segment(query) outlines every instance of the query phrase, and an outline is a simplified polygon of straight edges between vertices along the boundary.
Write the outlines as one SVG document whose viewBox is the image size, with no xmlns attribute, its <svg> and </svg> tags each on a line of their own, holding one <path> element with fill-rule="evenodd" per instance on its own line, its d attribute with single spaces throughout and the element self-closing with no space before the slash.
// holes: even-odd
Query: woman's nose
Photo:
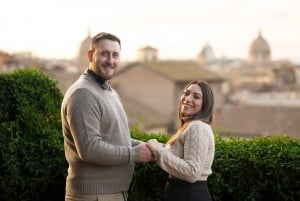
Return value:
<svg viewBox="0 0 300 201">
<path fill-rule="evenodd" d="M 192 101 L 192 99 L 191 95 L 187 95 L 185 98 L 185 101 L 189 101 L 188 102 Z"/>
</svg>

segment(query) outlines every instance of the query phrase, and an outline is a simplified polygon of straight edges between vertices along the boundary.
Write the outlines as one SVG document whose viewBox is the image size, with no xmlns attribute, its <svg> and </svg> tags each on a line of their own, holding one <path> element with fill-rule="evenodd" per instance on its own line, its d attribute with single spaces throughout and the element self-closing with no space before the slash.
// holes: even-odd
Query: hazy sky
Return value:
<svg viewBox="0 0 300 201">
<path fill-rule="evenodd" d="M 133 60 L 137 58 L 137 50 L 147 45 L 151 45 L 159 50 L 159 59 L 186 59 L 195 58 L 205 44 L 210 44 L 214 51 L 216 57 L 239 58 L 247 58 L 250 44 L 257 36 L 260 29 L 272 48 L 272 59 L 293 59 L 300 58 L 300 0 L 105 0 L 7 0 L 1 2 L 0 21 L 0 49 L 12 53 L 18 51 L 31 51 L 34 55 L 47 58 L 64 58 L 68 59 L 76 57 L 80 43 L 87 35 L 89 30 L 92 36 L 101 31 L 111 32 L 119 36 L 122 42 L 122 54 L 123 60 Z"/>
</svg>

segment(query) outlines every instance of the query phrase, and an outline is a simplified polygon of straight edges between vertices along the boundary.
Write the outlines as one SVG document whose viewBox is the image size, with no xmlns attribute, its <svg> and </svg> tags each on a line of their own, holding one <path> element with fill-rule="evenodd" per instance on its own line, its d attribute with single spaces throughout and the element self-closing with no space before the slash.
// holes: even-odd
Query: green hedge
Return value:
<svg viewBox="0 0 300 201">
<path fill-rule="evenodd" d="M 295 201 L 300 200 L 300 140 L 285 136 L 256 137 L 248 139 L 232 137 L 226 140 L 217 134 L 215 135 L 216 149 L 215 157 L 212 169 L 213 173 L 208 180 L 208 185 L 214 201 L 222 201 L 226 200 L 235 201 Z M 162 195 L 164 186 L 168 175 L 160 169 L 157 165 L 153 163 L 148 164 L 137 164 L 134 175 L 129 195 L 129 201 L 163 201 Z M 167 142 L 168 136 L 161 134 L 152 134 L 142 133 L 135 129 L 132 132 L 132 136 L 136 138 L 145 141 L 152 138 L 156 138 L 161 142 Z"/>
<path fill-rule="evenodd" d="M 215 200 L 230 200 L 235 201 L 239 200 L 248 201 L 277 201 L 300 200 L 300 141 L 287 136 L 257 137 L 251 139 L 237 138 L 233 137 L 227 140 L 217 136 L 216 139 L 216 154 L 213 166 L 213 173 L 209 179 L 209 185 Z"/>
<path fill-rule="evenodd" d="M 10 201 L 14 200 L 49 201 L 64 201 L 65 181 L 67 169 L 63 147 L 63 139 L 61 131 L 60 106 L 63 96 L 57 87 L 56 82 L 50 79 L 38 70 L 21 70 L 8 74 L 0 74 L 0 196 L 0 200 Z M 208 185 L 214 201 L 223 201 L 227 200 L 234 201 L 293 201 L 300 200 L 300 140 L 285 136 L 261 137 L 246 139 L 233 137 L 225 140 L 216 133 L 216 152 L 213 167 L 213 173 L 208 180 Z M 129 191 L 129 201 L 162 201 L 163 190 L 168 175 L 154 163 L 146 163 L 144 164 L 137 164 Z M 132 137 L 145 141 L 154 137 L 164 144 L 170 136 L 161 133 L 154 134 L 141 132 L 138 126 L 130 130 Z"/>
<path fill-rule="evenodd" d="M 0 200 L 11 201 L 20 200 L 24 201 L 29 200 L 57 200 L 64 192 L 64 179 L 66 171 L 66 162 L 64 158 L 63 145 L 63 141 L 61 131 L 60 106 L 62 99 L 62 95 L 55 82 L 36 69 L 30 70 L 20 70 L 5 74 L 0 74 L 0 155 Z"/>
</svg>

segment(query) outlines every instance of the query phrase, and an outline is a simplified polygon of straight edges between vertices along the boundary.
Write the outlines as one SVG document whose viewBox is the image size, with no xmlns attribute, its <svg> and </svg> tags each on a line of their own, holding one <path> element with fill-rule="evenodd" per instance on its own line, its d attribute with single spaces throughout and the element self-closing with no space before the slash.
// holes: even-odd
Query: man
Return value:
<svg viewBox="0 0 300 201">
<path fill-rule="evenodd" d="M 127 191 L 129 187 L 133 172 L 134 162 L 147 162 L 151 160 L 152 155 L 145 143 L 130 138 L 130 134 L 129 130 L 127 117 L 118 95 L 114 89 L 109 85 L 109 81 L 115 74 L 120 62 L 121 42 L 117 36 L 107 33 L 102 32 L 94 36 L 91 41 L 90 51 L 88 51 L 89 67 L 85 73 L 67 90 L 63 100 L 61 110 L 64 141 L 65 155 L 69 165 L 66 181 L 66 190 L 65 201 L 87 201 L 91 200 L 112 201 L 123 201 L 127 199 Z"/>
</svg>

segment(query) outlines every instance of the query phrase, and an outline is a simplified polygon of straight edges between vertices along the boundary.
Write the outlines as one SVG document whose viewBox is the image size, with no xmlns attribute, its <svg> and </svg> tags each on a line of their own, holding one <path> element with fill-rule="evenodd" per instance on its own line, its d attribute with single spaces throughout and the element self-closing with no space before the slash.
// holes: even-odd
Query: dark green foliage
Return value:
<svg viewBox="0 0 300 201">
<path fill-rule="evenodd" d="M 166 172 L 162 171 L 158 165 L 153 162 L 148 163 L 137 163 L 135 166 L 135 170 L 129 191 L 129 196 L 128 201 L 158 201 L 162 200 L 163 188 L 166 182 L 168 175 Z M 133 138 L 141 140 L 146 142 L 150 139 L 156 139 L 161 142 L 166 142 L 169 137 L 164 134 L 154 134 L 141 132 L 138 128 L 131 129 L 131 135 Z"/>
<path fill-rule="evenodd" d="M 136 163 L 136 168 L 134 174 L 129 191 L 129 201 L 157 201 L 162 200 L 163 190 L 165 184 L 168 176 L 165 172 L 161 170 L 157 164 L 153 163 L 143 163 L 145 164 L 138 163 L 137 165 Z"/>
<path fill-rule="evenodd" d="M 208 179 L 208 185 L 214 201 L 222 201 L 226 200 L 235 201 L 293 201 L 300 200 L 300 141 L 287 136 L 257 137 L 249 139 L 231 137 L 230 139 L 225 139 L 216 134 L 215 136 L 216 148 L 214 163 L 212 168 L 214 173 Z M 163 190 L 166 182 L 167 174 L 154 163 L 147 164 L 137 164 L 129 194 L 129 201 L 163 201 Z M 132 137 L 146 141 L 154 137 L 164 144 L 170 136 L 162 134 L 149 134 L 143 133 L 134 128 L 132 132 Z"/>
<path fill-rule="evenodd" d="M 63 141 L 61 131 L 60 106 L 62 99 L 62 95 L 56 85 L 55 81 L 51 80 L 36 69 L 31 70 L 20 70 L 7 74 L 0 74 L 0 154 L 0 196 L 1 200 L 46 200 L 46 197 L 54 200 L 64 192 L 66 164 L 64 157 L 63 146 Z M 51 194 L 47 193 L 52 190 Z"/>
<path fill-rule="evenodd" d="M 134 128 L 132 129 L 131 130 L 131 136 L 132 138 L 140 140 L 146 142 L 151 139 L 157 139 L 159 142 L 166 143 L 167 141 L 170 137 L 170 136 L 163 133 L 149 133 L 141 131 L 139 128 Z"/>
<path fill-rule="evenodd" d="M 286 136 L 256 137 L 251 139 L 237 138 L 233 137 L 227 140 L 216 135 L 216 153 L 213 168 L 213 173 L 209 178 L 209 184 L 214 200 L 224 200 L 263 201 L 278 201 L 299 200 L 300 196 L 300 141 Z"/>
</svg>

